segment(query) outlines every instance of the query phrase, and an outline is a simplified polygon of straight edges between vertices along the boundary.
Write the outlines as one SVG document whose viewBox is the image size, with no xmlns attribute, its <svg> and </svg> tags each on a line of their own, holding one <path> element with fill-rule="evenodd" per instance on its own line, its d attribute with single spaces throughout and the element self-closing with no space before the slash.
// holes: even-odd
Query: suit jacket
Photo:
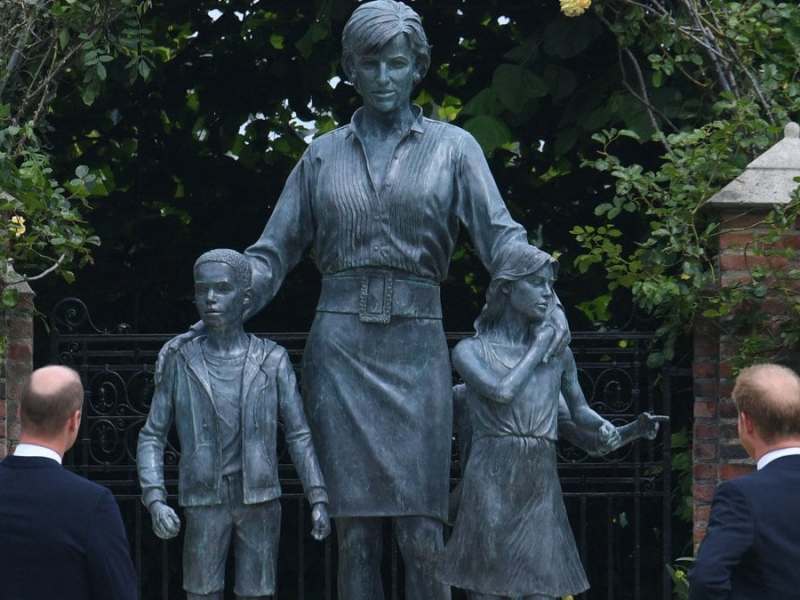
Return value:
<svg viewBox="0 0 800 600">
<path fill-rule="evenodd" d="M 712 505 L 707 533 L 698 551 L 694 568 L 689 575 L 691 600 L 781 600 L 800 597 L 800 454 L 776 459 L 761 470 L 734 480 L 723 482 L 717 489 Z"/>
<path fill-rule="evenodd" d="M 128 543 L 117 504 L 109 490 L 70 472 L 49 458 L 9 456 L 0 463 L 0 600 L 135 600 L 137 596 L 136 576 L 130 556 Z"/>
<path fill-rule="evenodd" d="M 179 504 L 186 507 L 215 505 L 222 503 L 222 452 L 218 414 L 202 349 L 203 336 L 185 344 L 167 360 L 161 379 L 157 383 L 147 421 L 139 434 L 137 463 L 144 504 L 149 507 L 155 500 L 166 501 L 163 467 L 166 438 L 174 419 L 181 448 L 179 468 Z M 282 417 L 288 449 L 310 502 L 327 502 L 327 494 L 298 391 L 295 376 L 286 350 L 273 342 L 250 335 L 242 378 L 241 424 L 243 493 L 245 504 L 265 502 L 280 497 L 277 449 L 278 413 Z"/>
</svg>

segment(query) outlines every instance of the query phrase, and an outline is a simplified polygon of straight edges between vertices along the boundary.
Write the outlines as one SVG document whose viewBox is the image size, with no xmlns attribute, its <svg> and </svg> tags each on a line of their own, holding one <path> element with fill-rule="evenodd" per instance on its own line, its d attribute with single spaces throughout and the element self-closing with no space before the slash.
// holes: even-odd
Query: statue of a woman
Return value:
<svg viewBox="0 0 800 600">
<path fill-rule="evenodd" d="M 479 145 L 470 134 L 455 126 L 425 118 L 410 100 L 413 88 L 427 72 L 431 53 L 419 16 L 406 4 L 389 0 L 362 3 L 351 16 L 343 31 L 343 68 L 363 100 L 351 122 L 314 140 L 294 169 L 259 240 L 245 252 L 253 267 L 254 312 L 272 300 L 287 274 L 310 248 L 322 276 L 322 290 L 304 356 L 303 391 L 306 411 L 328 489 L 338 539 L 339 597 L 348 600 L 380 600 L 383 596 L 380 574 L 383 518 L 392 518 L 405 565 L 407 599 L 436 600 L 450 598 L 449 587 L 436 581 L 431 565 L 443 547 L 443 523 L 447 518 L 452 419 L 451 365 L 441 318 L 439 283 L 445 279 L 460 227 L 464 226 L 480 259 L 489 266 L 498 250 L 512 242 L 526 242 L 526 231 L 510 217 Z M 558 352 L 568 341 L 567 320 L 554 299 L 546 317 L 556 332 L 548 353 Z"/>
</svg>

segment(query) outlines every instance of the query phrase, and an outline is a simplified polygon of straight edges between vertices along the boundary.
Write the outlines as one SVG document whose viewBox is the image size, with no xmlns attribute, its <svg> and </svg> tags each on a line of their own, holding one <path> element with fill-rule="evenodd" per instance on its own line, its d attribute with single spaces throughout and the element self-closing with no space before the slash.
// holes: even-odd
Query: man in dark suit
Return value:
<svg viewBox="0 0 800 600">
<path fill-rule="evenodd" d="M 751 458 L 757 462 L 757 472 L 719 484 L 714 498 L 706 536 L 699 549 L 690 577 L 690 600 L 781 600 L 800 597 L 800 378 L 791 370 L 781 366 L 765 364 L 744 369 L 736 380 L 733 395 L 738 411 L 738 427 L 741 443 Z"/>
<path fill-rule="evenodd" d="M 66 470 L 60 464 L 64 454 L 75 442 L 80 424 L 83 389 L 78 374 L 66 367 L 50 366 L 35 371 L 23 388 L 20 409 L 22 432 L 15 452 L 0 463 L 0 600 L 136 600 L 136 578 L 122 521 L 116 501 L 108 490 Z"/>
</svg>

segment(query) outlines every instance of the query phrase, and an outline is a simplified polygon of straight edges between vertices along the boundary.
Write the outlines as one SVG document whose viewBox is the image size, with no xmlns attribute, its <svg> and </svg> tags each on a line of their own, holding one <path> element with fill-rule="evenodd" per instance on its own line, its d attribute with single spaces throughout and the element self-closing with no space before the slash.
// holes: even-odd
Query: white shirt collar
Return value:
<svg viewBox="0 0 800 600">
<path fill-rule="evenodd" d="M 62 458 L 58 453 L 51 449 L 39 445 L 26 443 L 22 443 L 17 445 L 14 451 L 14 456 L 27 457 L 37 457 L 48 458 L 54 460 L 60 464 L 62 463 Z"/>
<path fill-rule="evenodd" d="M 760 470 L 776 459 L 791 455 L 800 455 L 800 447 L 790 447 L 771 451 L 763 455 L 757 462 L 757 469 Z"/>
</svg>

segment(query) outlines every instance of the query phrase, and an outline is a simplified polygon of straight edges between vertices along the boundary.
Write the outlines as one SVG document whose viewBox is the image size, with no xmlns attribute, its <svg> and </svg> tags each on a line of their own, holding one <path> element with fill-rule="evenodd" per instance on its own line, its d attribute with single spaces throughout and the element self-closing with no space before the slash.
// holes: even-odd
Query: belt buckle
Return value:
<svg viewBox="0 0 800 600">
<path fill-rule="evenodd" d="M 366 275 L 362 277 L 361 282 L 359 305 L 359 321 L 365 323 L 371 323 L 388 324 L 391 320 L 391 315 L 393 295 L 393 274 L 390 272 L 385 274 L 375 275 Z M 370 310 L 369 302 L 370 298 L 370 283 L 383 282 L 383 293 L 381 297 L 381 303 L 378 310 Z"/>
</svg>

